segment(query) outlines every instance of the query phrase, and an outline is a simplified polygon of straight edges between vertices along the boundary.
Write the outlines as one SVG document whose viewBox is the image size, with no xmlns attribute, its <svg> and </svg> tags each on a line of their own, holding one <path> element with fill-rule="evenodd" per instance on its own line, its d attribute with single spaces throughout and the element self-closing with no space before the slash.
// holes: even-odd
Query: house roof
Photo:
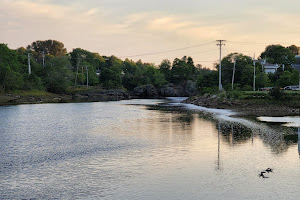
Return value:
<svg viewBox="0 0 300 200">
<path fill-rule="evenodd" d="M 276 64 L 273 64 L 267 63 L 263 65 L 265 69 L 276 69 L 280 67 Z"/>
<path fill-rule="evenodd" d="M 300 71 L 300 64 L 292 64 L 292 67 L 297 70 Z"/>
</svg>

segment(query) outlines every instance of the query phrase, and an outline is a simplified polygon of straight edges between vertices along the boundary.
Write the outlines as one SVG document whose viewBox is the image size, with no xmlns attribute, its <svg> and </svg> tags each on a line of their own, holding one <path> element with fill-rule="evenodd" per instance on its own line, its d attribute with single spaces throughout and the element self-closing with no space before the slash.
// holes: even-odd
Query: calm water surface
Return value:
<svg viewBox="0 0 300 200">
<path fill-rule="evenodd" d="M 259 118 L 260 122 L 231 118 L 223 113 L 211 116 L 196 113 L 172 111 L 156 105 L 160 104 L 164 100 L 129 100 L 131 101 L 86 103 L 24 105 L 0 107 L 0 199 L 121 199 L 127 200 L 144 199 L 148 200 L 164 199 L 168 200 L 195 199 L 299 199 L 300 173 L 297 130 L 298 122 L 285 127 L 286 122 L 274 125 L 272 119 Z M 266 173 L 267 179 L 260 178 L 258 174 L 269 167 L 273 169 L 273 173 Z M 288 132 L 291 137 L 282 137 L 282 132 Z"/>
</svg>

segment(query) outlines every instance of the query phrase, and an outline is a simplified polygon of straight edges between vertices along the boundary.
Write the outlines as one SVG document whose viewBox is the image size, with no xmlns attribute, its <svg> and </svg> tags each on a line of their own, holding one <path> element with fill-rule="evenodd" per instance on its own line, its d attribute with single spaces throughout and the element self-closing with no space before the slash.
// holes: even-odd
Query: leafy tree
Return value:
<svg viewBox="0 0 300 200">
<path fill-rule="evenodd" d="M 159 87 L 167 83 L 164 76 L 160 71 L 159 69 L 155 68 L 155 66 L 151 64 L 144 64 L 144 68 L 145 68 L 143 72 L 142 71 L 143 75 L 142 76 L 148 79 L 148 82 L 144 84 L 153 84 L 155 86 Z"/>
<path fill-rule="evenodd" d="M 35 52 L 40 56 L 43 52 L 46 54 L 54 56 L 65 56 L 67 52 L 66 48 L 64 48 L 64 44 L 61 42 L 54 40 L 49 40 L 51 39 L 43 41 L 38 40 L 27 46 L 27 49 Z"/>
<path fill-rule="evenodd" d="M 222 59 L 222 84 L 224 85 L 228 85 L 232 83 L 233 70 L 234 66 L 234 60 L 236 60 L 235 73 L 234 80 L 234 84 L 239 84 L 243 87 L 245 85 L 249 85 L 249 79 L 251 78 L 246 76 L 252 76 L 253 79 L 253 75 L 253 66 L 251 66 L 253 63 L 252 59 L 248 56 L 238 53 L 231 53 Z M 219 66 L 216 66 L 218 70 L 219 70 Z"/>
<path fill-rule="evenodd" d="M 197 84 L 198 88 L 202 89 L 206 87 L 210 87 L 217 86 L 218 84 L 218 71 L 206 69 L 202 69 L 199 74 L 197 78 Z"/>
<path fill-rule="evenodd" d="M 171 67 L 171 63 L 170 60 L 166 59 L 164 59 L 159 66 L 159 69 L 161 73 L 163 73 L 166 79 L 166 80 L 170 81 L 171 74 L 171 70 L 170 72 L 172 65 Z"/>
<path fill-rule="evenodd" d="M 299 79 L 299 72 L 296 70 L 292 71 L 294 72 L 286 71 L 284 71 L 282 75 L 280 77 L 277 82 L 277 85 L 280 87 L 284 87 L 290 85 L 295 85 L 299 83 L 298 81 Z"/>
<path fill-rule="evenodd" d="M 122 60 L 114 56 L 113 56 L 109 57 L 109 58 L 107 62 L 107 65 L 110 69 L 114 71 L 118 74 L 121 74 L 122 70 L 124 70 L 124 67 L 121 65 L 123 64 Z M 127 59 L 124 61 L 127 63 L 133 63 L 131 62 Z"/>
<path fill-rule="evenodd" d="M 287 47 L 291 52 L 291 53 L 295 55 L 299 55 L 299 52 L 300 48 L 295 45 L 292 45 Z"/>
<path fill-rule="evenodd" d="M 267 87 L 271 85 L 271 82 L 268 75 L 266 73 L 262 72 L 260 74 L 259 72 L 256 76 L 256 89 L 258 88 L 262 88 Z"/>
<path fill-rule="evenodd" d="M 84 64 L 81 63 L 88 63 L 91 67 L 92 65 L 94 70 L 99 69 L 101 70 L 107 67 L 106 60 L 101 56 L 97 53 L 93 53 L 86 50 L 79 48 L 75 48 L 77 49 L 73 49 L 73 51 L 69 53 L 71 63 L 75 72 L 77 71 L 77 67 L 82 68 Z"/>
<path fill-rule="evenodd" d="M 1 54 L 0 61 L 0 90 L 5 91 L 7 91 L 15 89 L 21 89 L 23 86 L 24 81 L 23 78 L 22 74 L 23 70 L 22 68 L 23 66 L 19 59 L 19 56 L 17 52 L 8 48 L 6 44 L 0 44 L 0 56 Z"/>
<path fill-rule="evenodd" d="M 264 52 L 262 52 L 260 56 L 262 59 L 266 58 L 268 63 L 275 64 L 279 64 L 290 65 L 294 63 L 295 61 L 295 56 L 289 48 L 286 48 L 280 45 L 270 45 L 268 46 L 267 46 Z"/>
<path fill-rule="evenodd" d="M 171 74 L 171 82 L 178 84 L 185 82 L 183 81 L 191 80 L 194 78 L 192 77 L 193 71 L 193 67 L 185 62 L 187 61 L 186 57 L 183 57 L 181 60 L 177 58 L 175 58 L 172 65 Z"/>
<path fill-rule="evenodd" d="M 245 90 L 249 90 L 249 89 L 248 85 L 249 86 L 253 85 L 253 75 L 254 71 L 253 66 L 249 65 L 247 65 L 242 69 L 241 78 L 241 85 L 244 89 Z"/>
<path fill-rule="evenodd" d="M 101 73 L 100 77 L 100 81 L 104 87 L 109 88 L 115 88 L 120 87 L 121 83 L 121 79 L 119 75 L 114 71 L 108 68 L 105 68 Z"/>
<path fill-rule="evenodd" d="M 46 89 L 50 92 L 57 93 L 62 93 L 66 92 L 67 88 L 72 84 L 71 80 L 73 77 L 72 78 L 71 64 L 68 58 L 69 57 L 54 57 L 47 62 L 45 68 L 44 80 Z"/>
<path fill-rule="evenodd" d="M 27 52 L 27 51 L 24 47 L 20 47 L 16 50 L 17 52 L 17 53 L 21 55 L 25 55 Z"/>
</svg>

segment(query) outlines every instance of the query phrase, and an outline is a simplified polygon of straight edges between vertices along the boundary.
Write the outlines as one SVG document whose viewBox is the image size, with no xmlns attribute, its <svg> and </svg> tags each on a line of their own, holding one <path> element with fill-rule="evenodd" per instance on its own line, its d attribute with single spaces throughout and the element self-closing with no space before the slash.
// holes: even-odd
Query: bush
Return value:
<svg viewBox="0 0 300 200">
<path fill-rule="evenodd" d="M 241 92 L 240 92 L 236 90 L 231 90 L 233 91 L 227 91 L 227 98 L 235 99 L 239 99 L 241 96 Z"/>
<path fill-rule="evenodd" d="M 243 87 L 243 91 L 249 91 L 253 90 L 253 87 L 249 86 L 251 85 L 246 85 Z"/>
<path fill-rule="evenodd" d="M 275 87 L 271 89 L 269 93 L 270 96 L 276 99 L 282 99 L 284 95 L 284 92 L 279 89 L 281 88 L 277 87 Z"/>
<path fill-rule="evenodd" d="M 212 94 L 218 91 L 218 88 L 216 87 L 203 87 L 201 91 L 200 89 L 200 94 Z"/>
</svg>

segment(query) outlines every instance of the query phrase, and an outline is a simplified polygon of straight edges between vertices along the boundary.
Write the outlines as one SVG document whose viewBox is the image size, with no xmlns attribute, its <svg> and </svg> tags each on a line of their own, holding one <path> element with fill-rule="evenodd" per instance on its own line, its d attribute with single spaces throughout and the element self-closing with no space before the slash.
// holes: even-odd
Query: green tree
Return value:
<svg viewBox="0 0 300 200">
<path fill-rule="evenodd" d="M 0 91 L 8 91 L 16 89 L 22 89 L 24 84 L 23 73 L 23 65 L 20 61 L 20 60 L 19 56 L 17 52 L 8 48 L 6 44 L 0 44 Z"/>
<path fill-rule="evenodd" d="M 108 88 L 117 88 L 121 86 L 121 79 L 119 75 L 114 71 L 108 68 L 106 68 L 101 72 L 100 79 L 101 84 L 102 82 L 103 87 Z"/>
<path fill-rule="evenodd" d="M 171 73 L 171 66 L 172 68 L 170 60 L 166 59 L 164 59 L 159 66 L 159 69 L 161 73 L 163 73 L 166 79 L 166 80 L 170 81 Z"/>
<path fill-rule="evenodd" d="M 64 44 L 61 42 L 54 40 L 49 39 L 49 40 L 42 41 L 38 40 L 27 46 L 27 49 L 36 52 L 40 57 L 43 53 L 44 51 L 45 55 L 60 56 L 64 56 L 68 53 L 67 52 L 66 48 L 64 48 Z"/>
<path fill-rule="evenodd" d="M 260 56 L 263 60 L 264 58 L 268 59 L 266 61 L 272 64 L 279 64 L 290 65 L 294 63 L 295 61 L 295 56 L 291 51 L 289 48 L 286 48 L 280 45 L 270 45 L 268 46 L 267 46 L 264 52 L 262 52 Z"/>
<path fill-rule="evenodd" d="M 277 86 L 282 87 L 284 87 L 290 85 L 296 85 L 300 82 L 298 82 L 299 78 L 299 72 L 296 70 L 292 71 L 294 72 L 286 71 L 284 71 L 282 75 L 280 77 L 277 82 Z"/>
<path fill-rule="evenodd" d="M 180 84 L 187 81 L 188 80 L 193 80 L 192 73 L 193 75 L 193 68 L 189 65 L 188 65 L 186 61 L 187 61 L 186 57 L 182 57 L 184 58 L 182 59 L 175 58 L 172 65 L 171 74 L 171 82 L 175 83 L 176 84 Z"/>
<path fill-rule="evenodd" d="M 236 60 L 235 70 L 234 83 L 234 84 L 238 84 L 242 86 L 247 85 L 250 83 L 248 78 L 251 78 L 246 76 L 251 75 L 253 78 L 253 68 L 252 71 L 252 75 L 249 73 L 251 73 L 251 66 L 253 63 L 252 59 L 248 56 L 238 53 L 231 53 L 222 59 L 222 83 L 224 86 L 232 83 L 233 70 L 234 66 L 234 60 Z M 219 70 L 219 66 L 217 64 L 216 66 L 217 70 Z"/>
<path fill-rule="evenodd" d="M 154 66 L 155 65 L 149 64 L 144 64 L 144 69 L 142 73 L 143 74 L 142 76 L 148 79 L 148 82 L 144 84 L 151 84 L 157 87 L 160 87 L 164 85 L 167 81 L 166 82 L 164 75 L 160 72 L 161 71 Z"/>
<path fill-rule="evenodd" d="M 72 81 L 72 73 L 71 69 L 72 67 L 68 57 L 64 56 L 66 57 L 54 57 L 49 60 L 46 64 L 45 69 L 44 80 L 46 89 L 50 92 L 57 93 L 62 93 L 66 92 L 67 88 L 72 85 L 71 79 Z"/>
<path fill-rule="evenodd" d="M 295 45 L 292 45 L 287 47 L 292 53 L 292 54 L 297 55 L 299 55 L 299 52 L 300 48 Z"/>
<path fill-rule="evenodd" d="M 118 74 L 120 75 L 122 72 L 123 69 L 124 71 L 124 66 L 121 64 L 123 64 L 122 60 L 114 56 L 113 56 L 109 57 L 109 58 L 107 62 L 107 65 L 110 69 L 114 71 Z M 127 63 L 131 63 L 133 62 L 128 60 L 130 59 L 126 59 L 125 61 L 127 65 Z"/>
<path fill-rule="evenodd" d="M 202 89 L 206 87 L 210 87 L 217 86 L 218 84 L 218 71 L 206 69 L 201 69 L 197 78 L 197 82 L 196 82 L 199 89 Z"/>
<path fill-rule="evenodd" d="M 259 72 L 256 76 L 256 89 L 261 88 L 267 87 L 271 85 L 271 82 L 268 75 L 266 73 L 262 72 L 260 74 Z"/>
<path fill-rule="evenodd" d="M 244 66 L 243 70 L 242 68 L 241 77 L 241 85 L 243 88 L 243 90 L 252 90 L 249 88 L 252 88 L 253 82 L 254 70 L 253 66 L 248 64 L 249 65 Z"/>
</svg>

